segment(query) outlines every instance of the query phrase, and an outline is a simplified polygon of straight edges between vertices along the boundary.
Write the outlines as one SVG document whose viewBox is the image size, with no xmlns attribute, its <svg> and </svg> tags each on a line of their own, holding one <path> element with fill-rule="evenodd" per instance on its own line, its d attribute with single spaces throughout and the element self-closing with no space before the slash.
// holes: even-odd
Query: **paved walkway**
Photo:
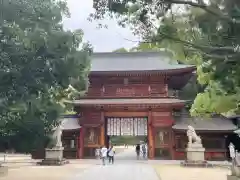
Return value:
<svg viewBox="0 0 240 180">
<path fill-rule="evenodd" d="M 130 147 L 126 149 L 122 152 L 115 155 L 116 162 L 118 160 L 136 160 L 136 156 L 135 149 L 134 147 Z"/>
<path fill-rule="evenodd" d="M 158 176 L 155 171 L 150 165 L 144 164 L 140 164 L 132 163 L 128 164 L 124 163 L 117 163 L 113 165 L 108 165 L 104 166 L 100 165 L 97 166 L 97 165 L 89 169 L 74 176 L 71 180 L 80 180 L 78 179 L 85 180 L 93 180 L 95 179 L 102 180 L 148 180 L 146 179 L 153 180 L 159 180 Z"/>
<path fill-rule="evenodd" d="M 136 160 L 135 150 L 134 148 L 130 148 L 116 155 L 116 161 L 114 165 L 108 164 L 105 166 L 102 165 L 101 160 L 71 160 L 70 164 L 63 166 L 38 166 L 30 164 L 24 165 L 17 163 L 6 163 L 5 165 L 11 165 L 17 166 L 21 165 L 21 167 L 15 168 L 9 168 L 9 176 L 0 179 L 7 180 L 12 180 L 16 179 L 21 180 L 33 180 L 31 179 L 40 180 L 50 179 L 53 180 L 92 180 L 96 179 L 101 180 L 149 180 L 174 180 L 178 179 L 183 180 L 212 180 L 213 178 L 219 180 L 226 180 L 227 175 L 231 172 L 226 168 L 193 168 L 181 167 L 179 166 L 180 162 L 178 161 L 157 161 Z"/>
<path fill-rule="evenodd" d="M 114 165 L 110 164 L 106 164 L 105 166 L 102 165 L 99 159 L 99 164 L 92 167 L 83 172 L 80 173 L 74 176 L 72 180 L 94 180 L 92 179 L 104 180 L 148 180 L 146 179 L 153 180 L 159 180 L 159 178 L 153 167 L 147 163 L 142 163 L 142 161 L 137 161 L 136 158 L 135 150 L 134 148 L 130 148 L 116 155 L 115 160 L 116 160 Z"/>
</svg>

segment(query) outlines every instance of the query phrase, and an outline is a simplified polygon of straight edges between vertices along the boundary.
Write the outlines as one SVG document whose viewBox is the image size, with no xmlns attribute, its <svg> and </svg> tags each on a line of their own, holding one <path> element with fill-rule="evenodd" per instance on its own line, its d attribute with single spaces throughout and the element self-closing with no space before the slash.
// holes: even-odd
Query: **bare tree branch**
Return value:
<svg viewBox="0 0 240 180">
<path fill-rule="evenodd" d="M 200 8 L 213 15 L 217 16 L 221 19 L 226 20 L 232 23 L 240 24 L 240 20 L 235 19 L 230 17 L 231 16 L 225 15 L 221 12 L 220 11 L 216 12 L 209 7 L 208 5 L 201 3 L 196 3 L 191 1 L 177 0 L 170 0 L 167 2 L 161 2 L 164 3 L 169 3 L 181 5 L 189 5 L 193 7 Z"/>
<path fill-rule="evenodd" d="M 161 36 L 162 34 L 161 40 L 164 39 L 169 39 L 182 44 L 186 46 L 191 48 L 192 49 L 187 49 L 192 51 L 201 50 L 199 51 L 203 52 L 204 56 L 208 58 L 212 58 L 221 60 L 232 61 L 234 61 L 230 59 L 233 59 L 239 56 L 240 54 L 236 52 L 235 51 L 233 47 L 229 46 L 217 47 L 219 46 L 211 46 L 197 45 L 184 40 L 182 40 L 178 38 L 172 37 L 163 33 L 160 33 Z M 125 38 L 124 38 L 125 40 L 137 43 L 159 43 L 159 39 L 155 39 L 148 41 L 140 41 L 132 40 Z M 228 51 L 227 55 L 220 55 L 216 53 L 211 53 L 214 51 Z"/>
<path fill-rule="evenodd" d="M 223 55 L 211 54 L 204 53 L 204 56 L 211 59 L 217 59 L 222 60 L 226 62 L 235 62 L 237 57 L 239 57 L 240 55 L 239 53 L 231 54 L 227 55 Z"/>
</svg>

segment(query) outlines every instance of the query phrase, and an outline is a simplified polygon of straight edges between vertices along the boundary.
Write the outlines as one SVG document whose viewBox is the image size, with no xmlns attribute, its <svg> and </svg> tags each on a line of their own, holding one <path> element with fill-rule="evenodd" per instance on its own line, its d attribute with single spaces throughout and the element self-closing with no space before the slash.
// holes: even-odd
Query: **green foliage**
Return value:
<svg viewBox="0 0 240 180">
<path fill-rule="evenodd" d="M 137 46 L 130 49 L 131 52 L 140 51 L 142 52 L 147 51 L 157 51 L 164 50 L 156 43 L 139 43 Z"/>
<path fill-rule="evenodd" d="M 117 49 L 112 52 L 137 52 L 152 51 L 157 51 L 161 50 L 160 46 L 157 45 L 159 44 L 153 43 L 139 43 L 138 45 L 128 50 L 129 49 L 121 48 Z"/>
<path fill-rule="evenodd" d="M 128 52 L 128 50 L 124 48 L 120 48 L 113 51 L 114 52 Z"/>
<path fill-rule="evenodd" d="M 141 142 L 142 141 L 146 141 L 147 137 L 145 136 L 112 136 L 111 135 L 110 140 L 112 144 L 121 145 L 126 145 L 124 144 L 131 145 L 135 145 Z"/>
<path fill-rule="evenodd" d="M 67 115 L 74 115 L 78 112 L 76 112 L 72 110 L 67 110 L 67 112 L 66 110 L 64 114 Z"/>
<path fill-rule="evenodd" d="M 154 1 L 142 0 L 132 1 L 128 0 L 124 1 L 114 1 L 111 5 L 103 6 L 107 0 L 101 0 L 95 2 L 96 13 L 94 17 L 99 19 L 110 12 L 119 17 L 120 24 L 129 25 L 135 33 L 141 35 L 143 40 L 149 42 L 158 43 L 159 45 L 171 50 L 177 58 L 187 64 L 193 64 L 197 65 L 198 71 L 197 71 L 199 83 L 205 87 L 204 92 L 200 93 L 195 100 L 191 110 L 192 115 L 201 115 L 215 113 L 227 113 L 229 112 L 238 113 L 240 109 L 239 106 L 240 99 L 239 98 L 240 78 L 239 74 L 240 68 L 240 61 L 237 60 L 240 58 L 240 37 L 239 33 L 240 25 L 240 1 L 236 0 L 215 0 L 205 1 L 199 0 L 195 1 L 191 0 L 186 1 L 176 0 L 161 0 Z M 124 6 L 126 9 L 119 8 Z"/>
<path fill-rule="evenodd" d="M 82 38 L 83 34 L 81 30 L 73 32 L 63 30 L 62 21 L 62 16 L 68 16 L 69 14 L 65 1 L 59 0 L 58 1 L 52 0 L 33 1 L 27 0 L 9 0 L 1 2 L 0 11 L 0 106 L 0 135 L 12 143 L 18 151 L 29 151 L 40 144 L 44 144 L 45 138 L 52 129 L 52 127 L 57 125 L 59 115 L 65 111 L 66 107 L 63 102 L 66 100 L 75 98 L 85 91 L 88 85 L 88 75 L 90 64 L 89 56 L 91 52 L 90 46 L 86 44 L 82 44 Z"/>
</svg>

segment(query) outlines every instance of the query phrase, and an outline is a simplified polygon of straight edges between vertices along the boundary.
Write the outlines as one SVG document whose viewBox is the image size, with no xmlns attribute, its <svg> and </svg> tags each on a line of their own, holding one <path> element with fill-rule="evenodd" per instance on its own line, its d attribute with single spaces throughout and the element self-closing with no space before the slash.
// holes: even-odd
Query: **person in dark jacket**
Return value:
<svg viewBox="0 0 240 180">
<path fill-rule="evenodd" d="M 139 159 L 140 151 L 140 144 L 137 144 L 136 147 L 136 151 L 137 159 Z"/>
</svg>

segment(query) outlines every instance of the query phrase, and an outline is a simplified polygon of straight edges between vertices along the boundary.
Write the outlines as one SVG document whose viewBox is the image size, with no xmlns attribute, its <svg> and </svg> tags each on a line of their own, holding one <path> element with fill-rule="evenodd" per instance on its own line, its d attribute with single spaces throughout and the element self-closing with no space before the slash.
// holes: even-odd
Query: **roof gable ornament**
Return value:
<svg viewBox="0 0 240 180">
<path fill-rule="evenodd" d="M 148 89 L 149 94 L 151 91 L 151 86 L 149 84 Z"/>
<path fill-rule="evenodd" d="M 103 84 L 102 89 L 102 93 L 105 93 L 105 88 Z"/>
</svg>

